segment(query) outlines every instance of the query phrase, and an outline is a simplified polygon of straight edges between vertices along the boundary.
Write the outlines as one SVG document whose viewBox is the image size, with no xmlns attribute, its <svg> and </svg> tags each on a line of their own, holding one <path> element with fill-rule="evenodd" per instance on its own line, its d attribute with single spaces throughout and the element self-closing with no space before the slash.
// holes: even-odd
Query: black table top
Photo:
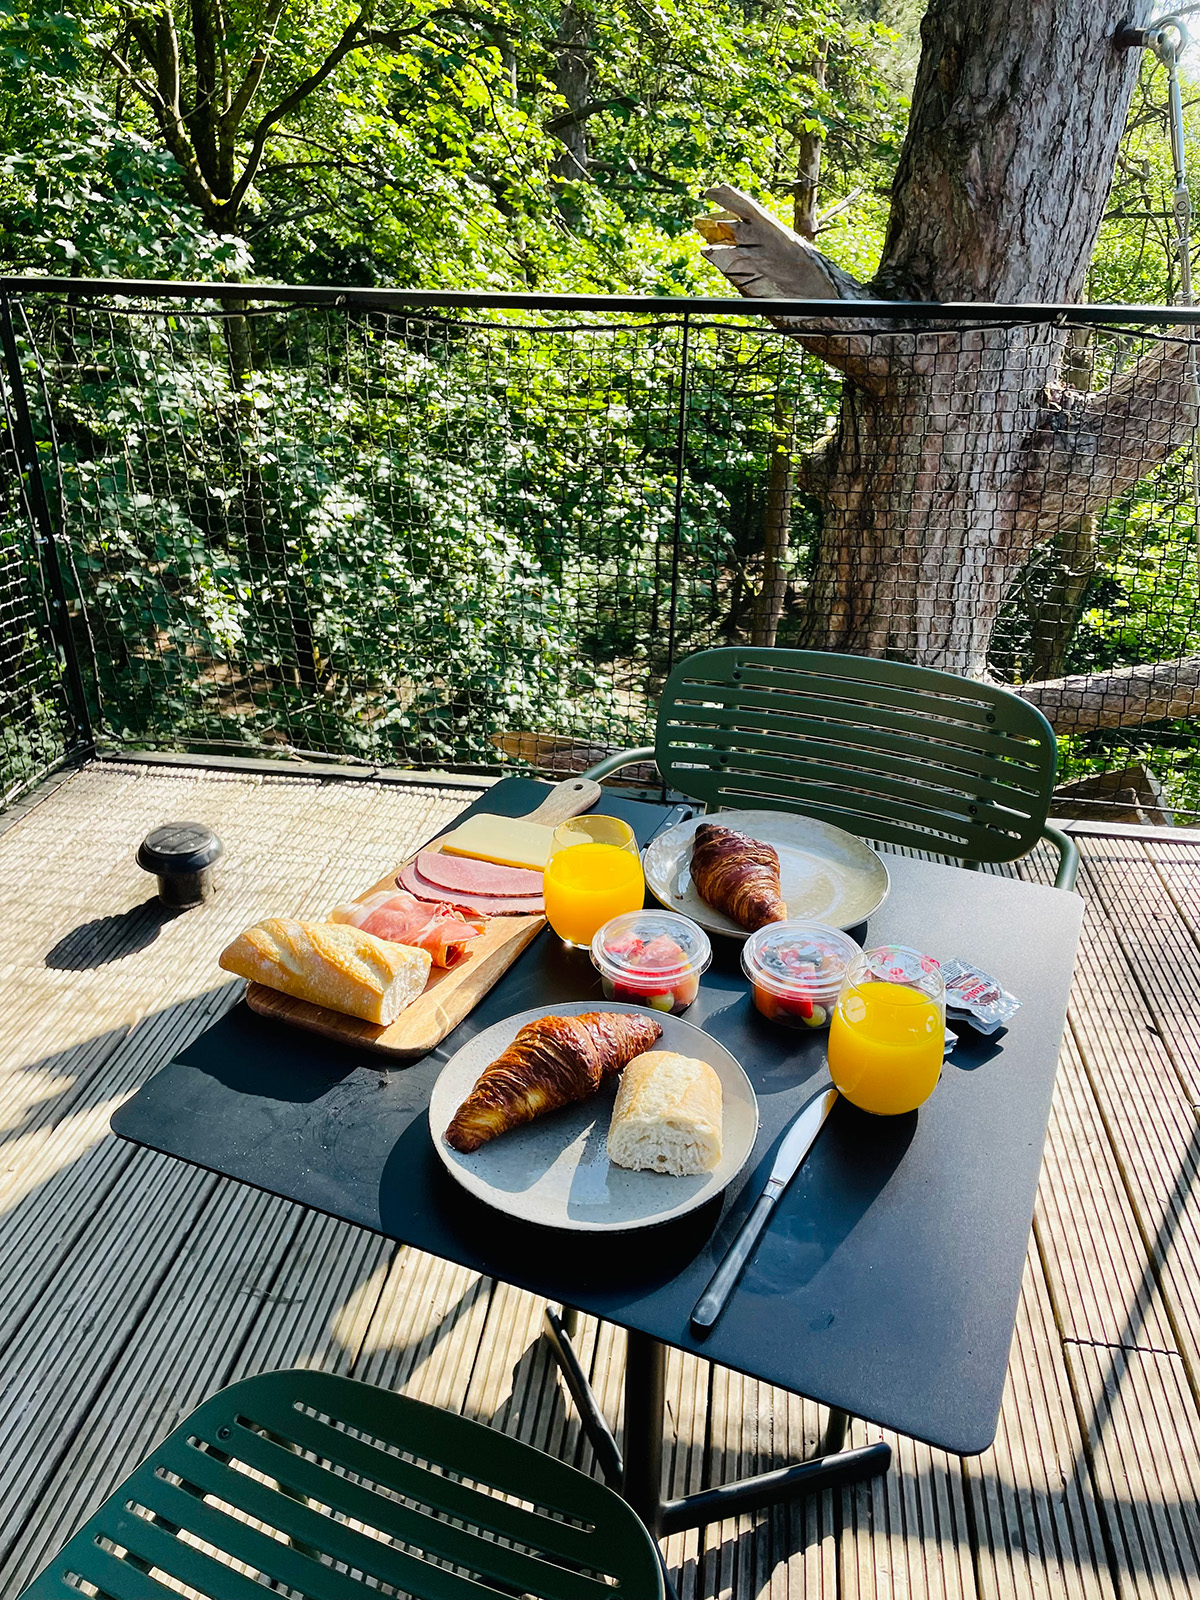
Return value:
<svg viewBox="0 0 1200 1600">
<path fill-rule="evenodd" d="M 1082 910 L 1076 896 L 1000 877 L 890 855 L 891 897 L 855 936 L 868 945 L 894 940 L 983 965 L 1024 1002 L 1006 1033 L 993 1040 L 964 1036 L 929 1103 L 909 1117 L 873 1118 L 840 1101 L 789 1189 L 720 1321 L 702 1342 L 689 1333 L 690 1310 L 764 1183 L 774 1148 L 791 1116 L 827 1078 L 824 1035 L 797 1034 L 764 1021 L 752 1006 L 734 942 L 721 941 L 688 1018 L 720 1039 L 744 1065 L 760 1099 L 761 1129 L 750 1165 L 721 1202 L 661 1228 L 620 1236 L 566 1235 L 509 1220 L 464 1193 L 431 1148 L 426 1113 L 431 1087 L 446 1060 L 471 1034 L 520 1009 L 601 995 L 598 978 L 585 952 L 566 952 L 546 930 L 468 1019 L 432 1055 L 408 1067 L 383 1070 L 378 1056 L 336 1045 L 238 1006 L 147 1083 L 112 1119 L 113 1130 L 127 1138 L 287 1197 L 951 1451 L 973 1455 L 992 1443 L 999 1411 Z M 497 785 L 470 808 L 519 815 L 533 808 L 544 786 L 514 778 Z M 663 808 L 604 797 L 604 809 L 627 817 L 643 841 L 664 824 Z"/>
</svg>

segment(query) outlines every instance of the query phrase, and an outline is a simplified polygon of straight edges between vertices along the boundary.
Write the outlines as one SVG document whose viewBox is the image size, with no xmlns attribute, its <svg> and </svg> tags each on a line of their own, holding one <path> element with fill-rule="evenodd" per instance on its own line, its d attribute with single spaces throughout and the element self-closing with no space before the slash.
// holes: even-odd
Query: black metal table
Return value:
<svg viewBox="0 0 1200 1600">
<path fill-rule="evenodd" d="M 783 1199 L 724 1314 L 703 1342 L 689 1332 L 690 1310 L 761 1188 L 776 1144 L 791 1116 L 827 1078 L 823 1036 L 792 1033 L 764 1021 L 753 1008 L 734 943 L 722 941 L 688 1018 L 721 1039 L 747 1069 L 759 1098 L 762 1125 L 751 1163 L 720 1203 L 659 1229 L 618 1237 L 561 1235 L 501 1217 L 466 1194 L 447 1174 L 430 1143 L 426 1113 L 431 1088 L 446 1059 L 473 1033 L 522 1008 L 601 995 L 587 954 L 567 951 L 545 931 L 463 1025 L 427 1058 L 406 1068 L 384 1070 L 380 1057 L 334 1044 L 237 1007 L 158 1073 L 111 1120 L 116 1133 L 619 1324 L 628 1330 L 624 1463 L 572 1357 L 568 1322 L 548 1312 L 549 1335 L 605 1469 L 656 1532 L 669 1532 L 887 1469 L 887 1444 L 836 1452 L 846 1412 L 963 1455 L 991 1444 L 998 1416 L 1082 911 L 1075 895 L 991 875 L 890 855 L 891 897 L 856 935 L 867 944 L 894 940 L 983 964 L 1024 1001 L 1006 1034 L 993 1041 L 964 1036 L 927 1105 L 911 1116 L 879 1120 L 840 1102 Z M 833 1407 L 828 1455 L 777 1473 L 668 1503 L 660 1499 L 664 1345 L 693 1352 Z M 494 787 L 470 809 L 518 815 L 534 807 L 543 786 L 513 778 Z M 605 796 L 604 809 L 627 817 L 643 841 L 685 812 Z"/>
</svg>

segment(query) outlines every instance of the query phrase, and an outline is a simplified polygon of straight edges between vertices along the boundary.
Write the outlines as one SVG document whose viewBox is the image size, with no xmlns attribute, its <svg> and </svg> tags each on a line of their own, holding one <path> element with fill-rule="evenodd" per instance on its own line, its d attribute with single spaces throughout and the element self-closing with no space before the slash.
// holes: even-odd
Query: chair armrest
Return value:
<svg viewBox="0 0 1200 1600">
<path fill-rule="evenodd" d="M 619 752 L 596 763 L 581 774 L 583 778 L 598 781 L 625 767 L 656 759 L 656 751 L 654 747 L 648 747 Z"/>
<path fill-rule="evenodd" d="M 1041 835 L 1054 845 L 1059 855 L 1059 866 L 1055 881 L 1055 887 L 1070 891 L 1074 889 L 1080 860 L 1078 848 L 1072 838 L 1061 830 L 1046 823 Z"/>
</svg>

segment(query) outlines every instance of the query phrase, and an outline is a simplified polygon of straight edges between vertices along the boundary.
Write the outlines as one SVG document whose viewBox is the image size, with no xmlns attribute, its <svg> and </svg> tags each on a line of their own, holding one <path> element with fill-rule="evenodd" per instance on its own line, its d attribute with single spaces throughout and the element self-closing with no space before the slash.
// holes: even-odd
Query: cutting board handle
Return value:
<svg viewBox="0 0 1200 1600">
<path fill-rule="evenodd" d="M 554 827 L 588 810 L 601 797 L 602 789 L 598 783 L 581 777 L 576 777 L 561 782 L 554 787 L 536 809 L 527 815 L 525 820 Z"/>
</svg>

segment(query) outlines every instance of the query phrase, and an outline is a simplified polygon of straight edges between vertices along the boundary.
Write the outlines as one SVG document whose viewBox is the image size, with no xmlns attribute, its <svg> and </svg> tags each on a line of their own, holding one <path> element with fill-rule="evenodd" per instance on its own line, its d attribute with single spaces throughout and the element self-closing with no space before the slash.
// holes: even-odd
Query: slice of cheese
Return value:
<svg viewBox="0 0 1200 1600">
<path fill-rule="evenodd" d="M 465 856 L 500 864 L 539 870 L 545 869 L 551 850 L 554 830 L 548 826 L 523 820 L 490 815 L 477 815 L 466 819 L 456 830 L 438 840 L 441 849 L 451 854 Z"/>
</svg>

